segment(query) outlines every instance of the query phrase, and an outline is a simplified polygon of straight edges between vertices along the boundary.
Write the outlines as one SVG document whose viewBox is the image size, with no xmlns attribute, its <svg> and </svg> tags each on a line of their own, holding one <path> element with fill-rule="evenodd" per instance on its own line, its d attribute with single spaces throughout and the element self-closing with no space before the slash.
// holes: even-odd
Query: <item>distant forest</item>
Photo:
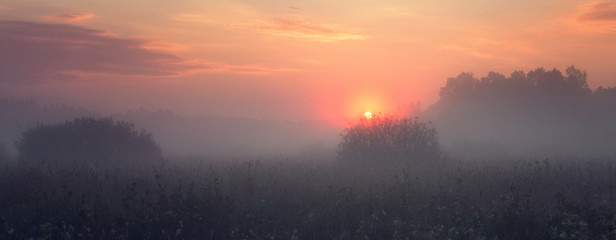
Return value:
<svg viewBox="0 0 616 240">
<path fill-rule="evenodd" d="M 566 69 L 565 74 L 556 69 L 550 70 L 538 68 L 527 73 L 515 71 L 508 77 L 500 73 L 490 72 L 485 77 L 477 78 L 471 73 L 464 72 L 454 78 L 449 78 L 445 86 L 439 92 L 440 100 L 426 111 L 423 116 L 434 121 L 444 144 L 456 154 L 500 154 L 510 152 L 532 154 L 562 155 L 573 154 L 591 155 L 612 154 L 616 152 L 616 88 L 601 86 L 593 90 L 588 85 L 586 72 L 571 66 Z"/>
</svg>

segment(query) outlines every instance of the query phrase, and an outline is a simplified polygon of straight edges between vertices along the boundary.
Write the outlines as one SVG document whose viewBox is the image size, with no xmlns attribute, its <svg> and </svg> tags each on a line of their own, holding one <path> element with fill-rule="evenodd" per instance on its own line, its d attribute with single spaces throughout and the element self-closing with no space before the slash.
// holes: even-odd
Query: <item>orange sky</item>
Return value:
<svg viewBox="0 0 616 240">
<path fill-rule="evenodd" d="M 185 115 L 231 116 L 302 120 L 310 119 L 344 123 L 367 112 L 397 112 L 420 100 L 424 108 L 438 100 L 438 91 L 448 79 L 466 70 L 482 77 L 492 70 L 508 75 L 515 70 L 527 71 L 539 67 L 563 69 L 572 64 L 589 72 L 589 86 L 616 86 L 616 1 L 529 0 L 507 1 L 472 0 L 468 1 L 441 0 L 421 1 L 386 0 L 236 1 L 181 0 L 177 1 L 147 0 L 118 1 L 46 0 L 12 1 L 0 0 L 0 49 L 5 53 L 0 58 L 0 96 L 33 98 L 45 102 L 61 102 L 108 111 L 121 111 L 138 107 L 171 109 Z"/>
</svg>

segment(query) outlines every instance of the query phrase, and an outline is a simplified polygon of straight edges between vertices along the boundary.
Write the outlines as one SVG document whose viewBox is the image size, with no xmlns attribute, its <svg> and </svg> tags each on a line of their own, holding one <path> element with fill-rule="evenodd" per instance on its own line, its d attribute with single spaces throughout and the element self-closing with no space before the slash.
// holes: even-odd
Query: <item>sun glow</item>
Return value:
<svg viewBox="0 0 616 240">
<path fill-rule="evenodd" d="M 371 112 L 366 112 L 365 111 L 364 116 L 366 119 L 371 119 L 373 115 L 372 114 Z"/>
</svg>

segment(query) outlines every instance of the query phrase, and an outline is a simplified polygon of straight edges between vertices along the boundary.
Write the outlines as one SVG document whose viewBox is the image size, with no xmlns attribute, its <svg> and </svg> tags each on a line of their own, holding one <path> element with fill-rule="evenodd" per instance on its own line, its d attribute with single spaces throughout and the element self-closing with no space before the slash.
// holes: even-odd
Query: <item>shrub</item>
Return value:
<svg viewBox="0 0 616 240">
<path fill-rule="evenodd" d="M 339 146 L 338 153 L 340 159 L 347 161 L 362 161 L 366 160 L 371 161 L 396 160 L 418 161 L 424 159 L 429 159 L 440 157 L 441 153 L 435 128 L 429 123 L 420 122 L 417 118 L 403 118 L 386 115 L 378 115 L 371 118 L 361 118 L 359 122 L 344 130 L 342 134 L 342 140 Z"/>
<path fill-rule="evenodd" d="M 40 124 L 24 132 L 21 140 L 16 144 L 20 158 L 27 163 L 40 164 L 46 161 L 51 161 L 56 164 L 63 163 L 96 163 L 104 161 L 105 163 L 114 162 L 148 160 L 161 159 L 161 149 L 153 139 L 152 134 L 143 130 L 135 130 L 134 124 L 120 121 L 116 122 L 110 118 L 79 118 L 57 124 Z"/>
</svg>

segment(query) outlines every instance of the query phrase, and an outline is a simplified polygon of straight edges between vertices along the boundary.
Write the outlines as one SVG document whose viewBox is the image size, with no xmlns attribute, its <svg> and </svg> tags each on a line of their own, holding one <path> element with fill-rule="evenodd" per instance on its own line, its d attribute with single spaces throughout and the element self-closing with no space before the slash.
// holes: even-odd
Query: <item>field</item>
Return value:
<svg viewBox="0 0 616 240">
<path fill-rule="evenodd" d="M 49 166 L 26 166 L 10 162 L 3 165 L 0 174 L 0 239 L 616 239 L 616 208 L 614 183 L 613 158 L 595 159 L 574 158 L 486 160 L 470 162 L 447 159 L 421 164 L 398 163 L 376 164 L 287 158 L 278 156 L 250 159 L 170 159 L 150 165 L 109 167 L 104 169 L 87 166 L 60 168 Z"/>
</svg>

